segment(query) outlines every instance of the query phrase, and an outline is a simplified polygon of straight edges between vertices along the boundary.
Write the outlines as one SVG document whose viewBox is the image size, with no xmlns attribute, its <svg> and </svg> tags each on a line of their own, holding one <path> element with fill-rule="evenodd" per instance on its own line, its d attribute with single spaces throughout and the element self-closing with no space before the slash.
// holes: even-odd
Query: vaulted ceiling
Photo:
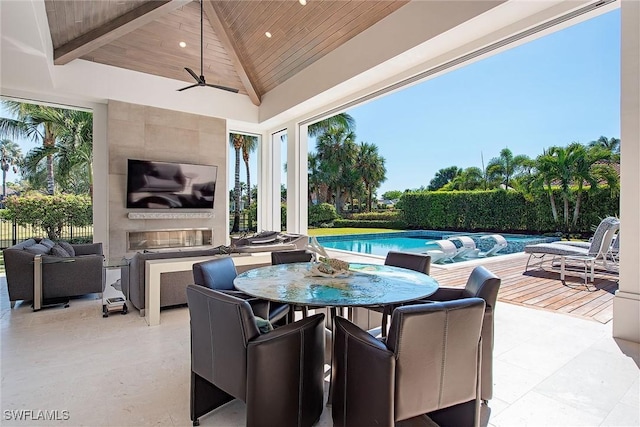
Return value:
<svg viewBox="0 0 640 427">
<path fill-rule="evenodd" d="M 338 0 L 308 0 L 305 6 L 297 0 L 225 0 L 219 1 L 203 0 L 203 70 L 207 83 L 238 89 L 239 93 L 248 95 L 257 106 L 263 95 L 407 3 L 405 0 L 386 1 Z M 200 1 L 182 0 L 108 0 L 88 1 L 66 0 L 44 0 L 54 51 L 55 64 L 62 65 L 79 58 L 126 69 L 184 81 L 186 85 L 196 83 L 184 68 L 188 67 L 200 75 Z M 180 48 L 180 42 L 187 45 Z"/>
</svg>

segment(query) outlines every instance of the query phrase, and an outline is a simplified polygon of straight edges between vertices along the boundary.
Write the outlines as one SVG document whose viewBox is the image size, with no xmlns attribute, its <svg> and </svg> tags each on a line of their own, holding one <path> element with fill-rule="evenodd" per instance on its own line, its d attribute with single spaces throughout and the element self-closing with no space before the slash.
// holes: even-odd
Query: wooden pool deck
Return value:
<svg viewBox="0 0 640 427">
<path fill-rule="evenodd" d="M 502 282 L 498 297 L 500 301 L 537 309 L 554 311 L 606 323 L 613 319 L 613 301 L 614 293 L 618 288 L 618 275 L 596 271 L 594 282 L 585 287 L 583 270 L 568 270 L 565 276 L 565 280 L 561 282 L 559 267 L 552 267 L 547 263 L 544 270 L 534 267 L 525 273 L 525 266 L 529 255 L 517 254 L 500 256 L 446 265 L 432 265 L 431 275 L 438 280 L 441 286 L 456 287 L 463 287 L 474 266 L 483 265 L 500 277 Z M 382 258 L 362 257 L 355 255 L 334 252 L 336 257 L 347 261 L 360 262 L 383 263 Z"/>
</svg>

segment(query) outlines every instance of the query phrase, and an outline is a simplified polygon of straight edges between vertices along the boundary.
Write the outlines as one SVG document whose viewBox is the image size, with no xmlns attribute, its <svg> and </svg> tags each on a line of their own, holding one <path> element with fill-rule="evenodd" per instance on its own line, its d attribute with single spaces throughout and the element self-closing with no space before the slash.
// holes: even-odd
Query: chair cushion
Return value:
<svg viewBox="0 0 640 427">
<path fill-rule="evenodd" d="M 58 244 L 56 244 L 51 248 L 50 253 L 51 255 L 59 257 L 70 257 L 71 255 L 62 247 Z"/>
<path fill-rule="evenodd" d="M 65 241 L 60 241 L 58 244 L 70 255 L 68 256 L 74 257 L 75 255 L 75 250 L 71 244 Z"/>
<path fill-rule="evenodd" d="M 556 255 L 560 256 L 567 255 L 588 255 L 588 249 L 580 248 L 580 247 L 562 244 L 562 243 L 555 242 L 553 243 L 542 243 L 530 245 L 525 246 L 524 251 L 526 253 Z"/>
<path fill-rule="evenodd" d="M 40 255 L 48 254 L 50 250 L 49 248 L 41 244 L 33 244 L 33 245 L 25 247 L 24 250 L 35 255 L 41 254 Z"/>
</svg>

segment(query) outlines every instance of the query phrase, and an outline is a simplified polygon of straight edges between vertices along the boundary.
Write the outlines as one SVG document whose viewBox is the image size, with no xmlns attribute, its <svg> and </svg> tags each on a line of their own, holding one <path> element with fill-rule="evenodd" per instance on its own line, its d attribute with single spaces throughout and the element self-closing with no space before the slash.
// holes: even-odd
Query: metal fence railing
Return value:
<svg viewBox="0 0 640 427">
<path fill-rule="evenodd" d="M 27 239 L 34 237 L 47 237 L 46 233 L 42 228 L 36 227 L 18 225 L 13 222 L 2 219 L 0 219 L 0 249 L 4 249 Z M 60 235 L 61 240 L 76 242 L 91 242 L 93 237 L 93 226 L 79 227 L 69 226 L 62 227 Z"/>
<path fill-rule="evenodd" d="M 249 214 L 246 210 L 240 213 L 239 231 L 243 232 L 250 231 L 250 228 L 255 230 L 256 225 L 255 221 L 251 223 L 251 227 L 249 227 Z M 229 230 L 231 230 L 233 226 L 234 220 L 234 213 L 230 212 Z"/>
</svg>

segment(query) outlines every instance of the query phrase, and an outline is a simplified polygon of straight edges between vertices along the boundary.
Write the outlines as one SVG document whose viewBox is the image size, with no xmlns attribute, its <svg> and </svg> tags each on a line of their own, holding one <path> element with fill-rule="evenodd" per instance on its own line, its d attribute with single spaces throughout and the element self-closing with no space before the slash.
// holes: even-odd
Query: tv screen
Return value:
<svg viewBox="0 0 640 427">
<path fill-rule="evenodd" d="M 155 209 L 176 208 L 195 209 L 200 208 L 213 209 L 215 188 L 217 176 L 217 166 L 216 166 L 150 161 L 129 159 L 127 177 L 127 208 L 150 208 Z"/>
</svg>

